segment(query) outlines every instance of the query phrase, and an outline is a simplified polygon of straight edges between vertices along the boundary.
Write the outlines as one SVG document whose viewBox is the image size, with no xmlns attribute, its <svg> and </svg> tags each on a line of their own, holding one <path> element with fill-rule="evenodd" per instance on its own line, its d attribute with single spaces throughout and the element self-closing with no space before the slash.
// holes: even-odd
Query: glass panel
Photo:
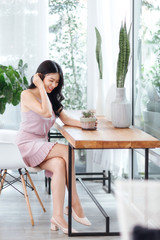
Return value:
<svg viewBox="0 0 160 240">
<path fill-rule="evenodd" d="M 135 2 L 135 14 L 134 18 L 135 22 L 134 29 L 134 78 L 134 108 L 134 124 L 154 136 L 160 138 L 160 80 L 160 16 L 160 1 L 156 0 L 140 0 Z"/>
<path fill-rule="evenodd" d="M 133 117 L 135 126 L 140 128 L 155 137 L 160 139 L 160 0 L 138 0 L 134 2 L 134 54 L 134 115 Z M 150 171 L 150 178 L 157 176 L 160 172 L 160 149 L 155 149 L 150 152 L 150 161 L 149 165 Z M 144 171 L 144 158 L 142 155 L 135 153 L 134 159 L 135 167 L 135 177 L 143 177 Z"/>
</svg>

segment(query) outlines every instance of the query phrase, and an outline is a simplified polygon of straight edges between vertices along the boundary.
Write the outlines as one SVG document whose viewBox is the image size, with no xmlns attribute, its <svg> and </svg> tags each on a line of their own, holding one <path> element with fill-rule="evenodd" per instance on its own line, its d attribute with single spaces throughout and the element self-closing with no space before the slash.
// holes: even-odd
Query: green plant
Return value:
<svg viewBox="0 0 160 240">
<path fill-rule="evenodd" d="M 28 65 L 26 64 L 23 65 L 23 62 L 20 58 L 17 69 L 10 65 L 8 66 L 0 65 L 0 114 L 3 114 L 5 111 L 6 105 L 7 103 L 11 104 L 15 106 L 20 102 L 20 95 L 22 91 L 22 90 L 27 88 L 28 84 L 25 74 L 25 70 L 27 69 Z"/>
<path fill-rule="evenodd" d="M 82 117 L 85 118 L 90 118 L 94 117 L 94 112 L 90 110 L 86 111 L 83 111 L 82 113 Z"/>
<path fill-rule="evenodd" d="M 117 72 L 116 74 L 117 88 L 123 88 L 124 86 L 126 76 L 128 69 L 129 62 L 130 50 L 130 43 L 129 39 L 130 31 L 130 29 L 128 33 L 127 32 L 126 23 L 124 20 L 124 23 L 122 22 L 119 34 L 119 54 L 117 64 Z"/>
<path fill-rule="evenodd" d="M 103 77 L 103 65 L 102 54 L 101 45 L 102 39 L 101 41 L 101 36 L 97 28 L 95 26 L 96 36 L 96 57 L 98 65 L 99 73 L 99 78 L 102 79 Z"/>
</svg>

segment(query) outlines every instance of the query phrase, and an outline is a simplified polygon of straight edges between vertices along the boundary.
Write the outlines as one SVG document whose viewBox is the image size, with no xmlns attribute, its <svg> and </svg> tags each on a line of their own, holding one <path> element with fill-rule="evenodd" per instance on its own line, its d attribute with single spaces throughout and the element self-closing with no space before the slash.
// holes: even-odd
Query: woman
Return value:
<svg viewBox="0 0 160 240">
<path fill-rule="evenodd" d="M 47 60 L 42 62 L 38 68 L 35 75 L 31 78 L 31 84 L 28 89 L 23 91 L 21 94 L 21 112 L 22 122 L 17 137 L 17 144 L 22 155 L 24 162 L 29 166 L 34 167 L 38 166 L 46 171 L 47 176 L 52 176 L 51 185 L 53 204 L 53 215 L 51 219 L 51 229 L 56 231 L 59 227 L 64 233 L 68 233 L 68 226 L 66 221 L 65 221 L 63 212 L 65 193 L 65 185 L 68 185 L 68 148 L 66 145 L 47 141 L 48 132 L 52 125 L 54 124 L 56 117 L 59 117 L 64 124 L 80 127 L 80 121 L 70 118 L 64 111 L 61 102 L 64 99 L 61 92 L 63 84 L 63 73 L 60 66 L 54 61 Z M 92 225 L 85 216 L 78 196 L 76 188 L 75 173 L 73 168 L 72 177 L 72 214 L 75 220 L 86 225 Z M 68 209 L 66 206 L 65 210 L 65 214 L 68 214 Z M 73 163 L 74 165 L 74 158 Z"/>
</svg>

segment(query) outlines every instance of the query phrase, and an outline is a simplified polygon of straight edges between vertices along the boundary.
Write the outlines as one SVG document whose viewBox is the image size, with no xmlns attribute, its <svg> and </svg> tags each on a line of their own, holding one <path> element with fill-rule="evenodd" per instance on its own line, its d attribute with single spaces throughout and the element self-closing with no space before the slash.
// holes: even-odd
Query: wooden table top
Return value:
<svg viewBox="0 0 160 240">
<path fill-rule="evenodd" d="M 148 134 L 141 130 L 134 127 L 127 128 L 123 128 L 123 129 L 113 127 L 112 123 L 106 120 L 104 116 L 99 116 L 98 118 L 97 116 L 98 122 L 97 130 L 82 130 L 81 128 L 68 126 L 63 124 L 61 121 L 57 121 L 54 126 L 66 139 L 74 148 L 81 149 L 118 149 L 122 148 L 126 149 L 131 148 L 159 148 L 160 146 L 160 141 L 157 139 Z"/>
</svg>

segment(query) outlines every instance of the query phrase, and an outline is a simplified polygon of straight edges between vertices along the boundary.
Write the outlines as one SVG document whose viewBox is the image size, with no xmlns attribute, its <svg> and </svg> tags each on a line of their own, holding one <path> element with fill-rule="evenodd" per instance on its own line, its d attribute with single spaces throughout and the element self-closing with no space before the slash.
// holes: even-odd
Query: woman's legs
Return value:
<svg viewBox="0 0 160 240">
<path fill-rule="evenodd" d="M 72 206 L 77 215 L 82 218 L 84 215 L 82 207 L 79 199 L 76 187 L 75 171 L 74 156 L 74 151 L 72 155 L 73 156 L 72 161 Z M 68 146 L 63 144 L 55 144 L 55 145 L 51 150 L 45 160 L 47 160 L 55 157 L 59 157 L 64 159 L 66 163 L 67 179 L 67 188 L 68 186 Z"/>
<path fill-rule="evenodd" d="M 64 159 L 63 159 L 59 157 L 53 157 L 55 158 L 50 158 L 49 160 L 42 162 L 39 166 L 43 169 L 53 172 L 53 174 L 51 182 L 51 187 L 53 203 L 53 216 L 57 221 L 63 228 L 67 228 L 67 223 L 64 218 L 63 208 L 64 208 L 65 189 L 66 183 L 66 165 Z"/>
</svg>

